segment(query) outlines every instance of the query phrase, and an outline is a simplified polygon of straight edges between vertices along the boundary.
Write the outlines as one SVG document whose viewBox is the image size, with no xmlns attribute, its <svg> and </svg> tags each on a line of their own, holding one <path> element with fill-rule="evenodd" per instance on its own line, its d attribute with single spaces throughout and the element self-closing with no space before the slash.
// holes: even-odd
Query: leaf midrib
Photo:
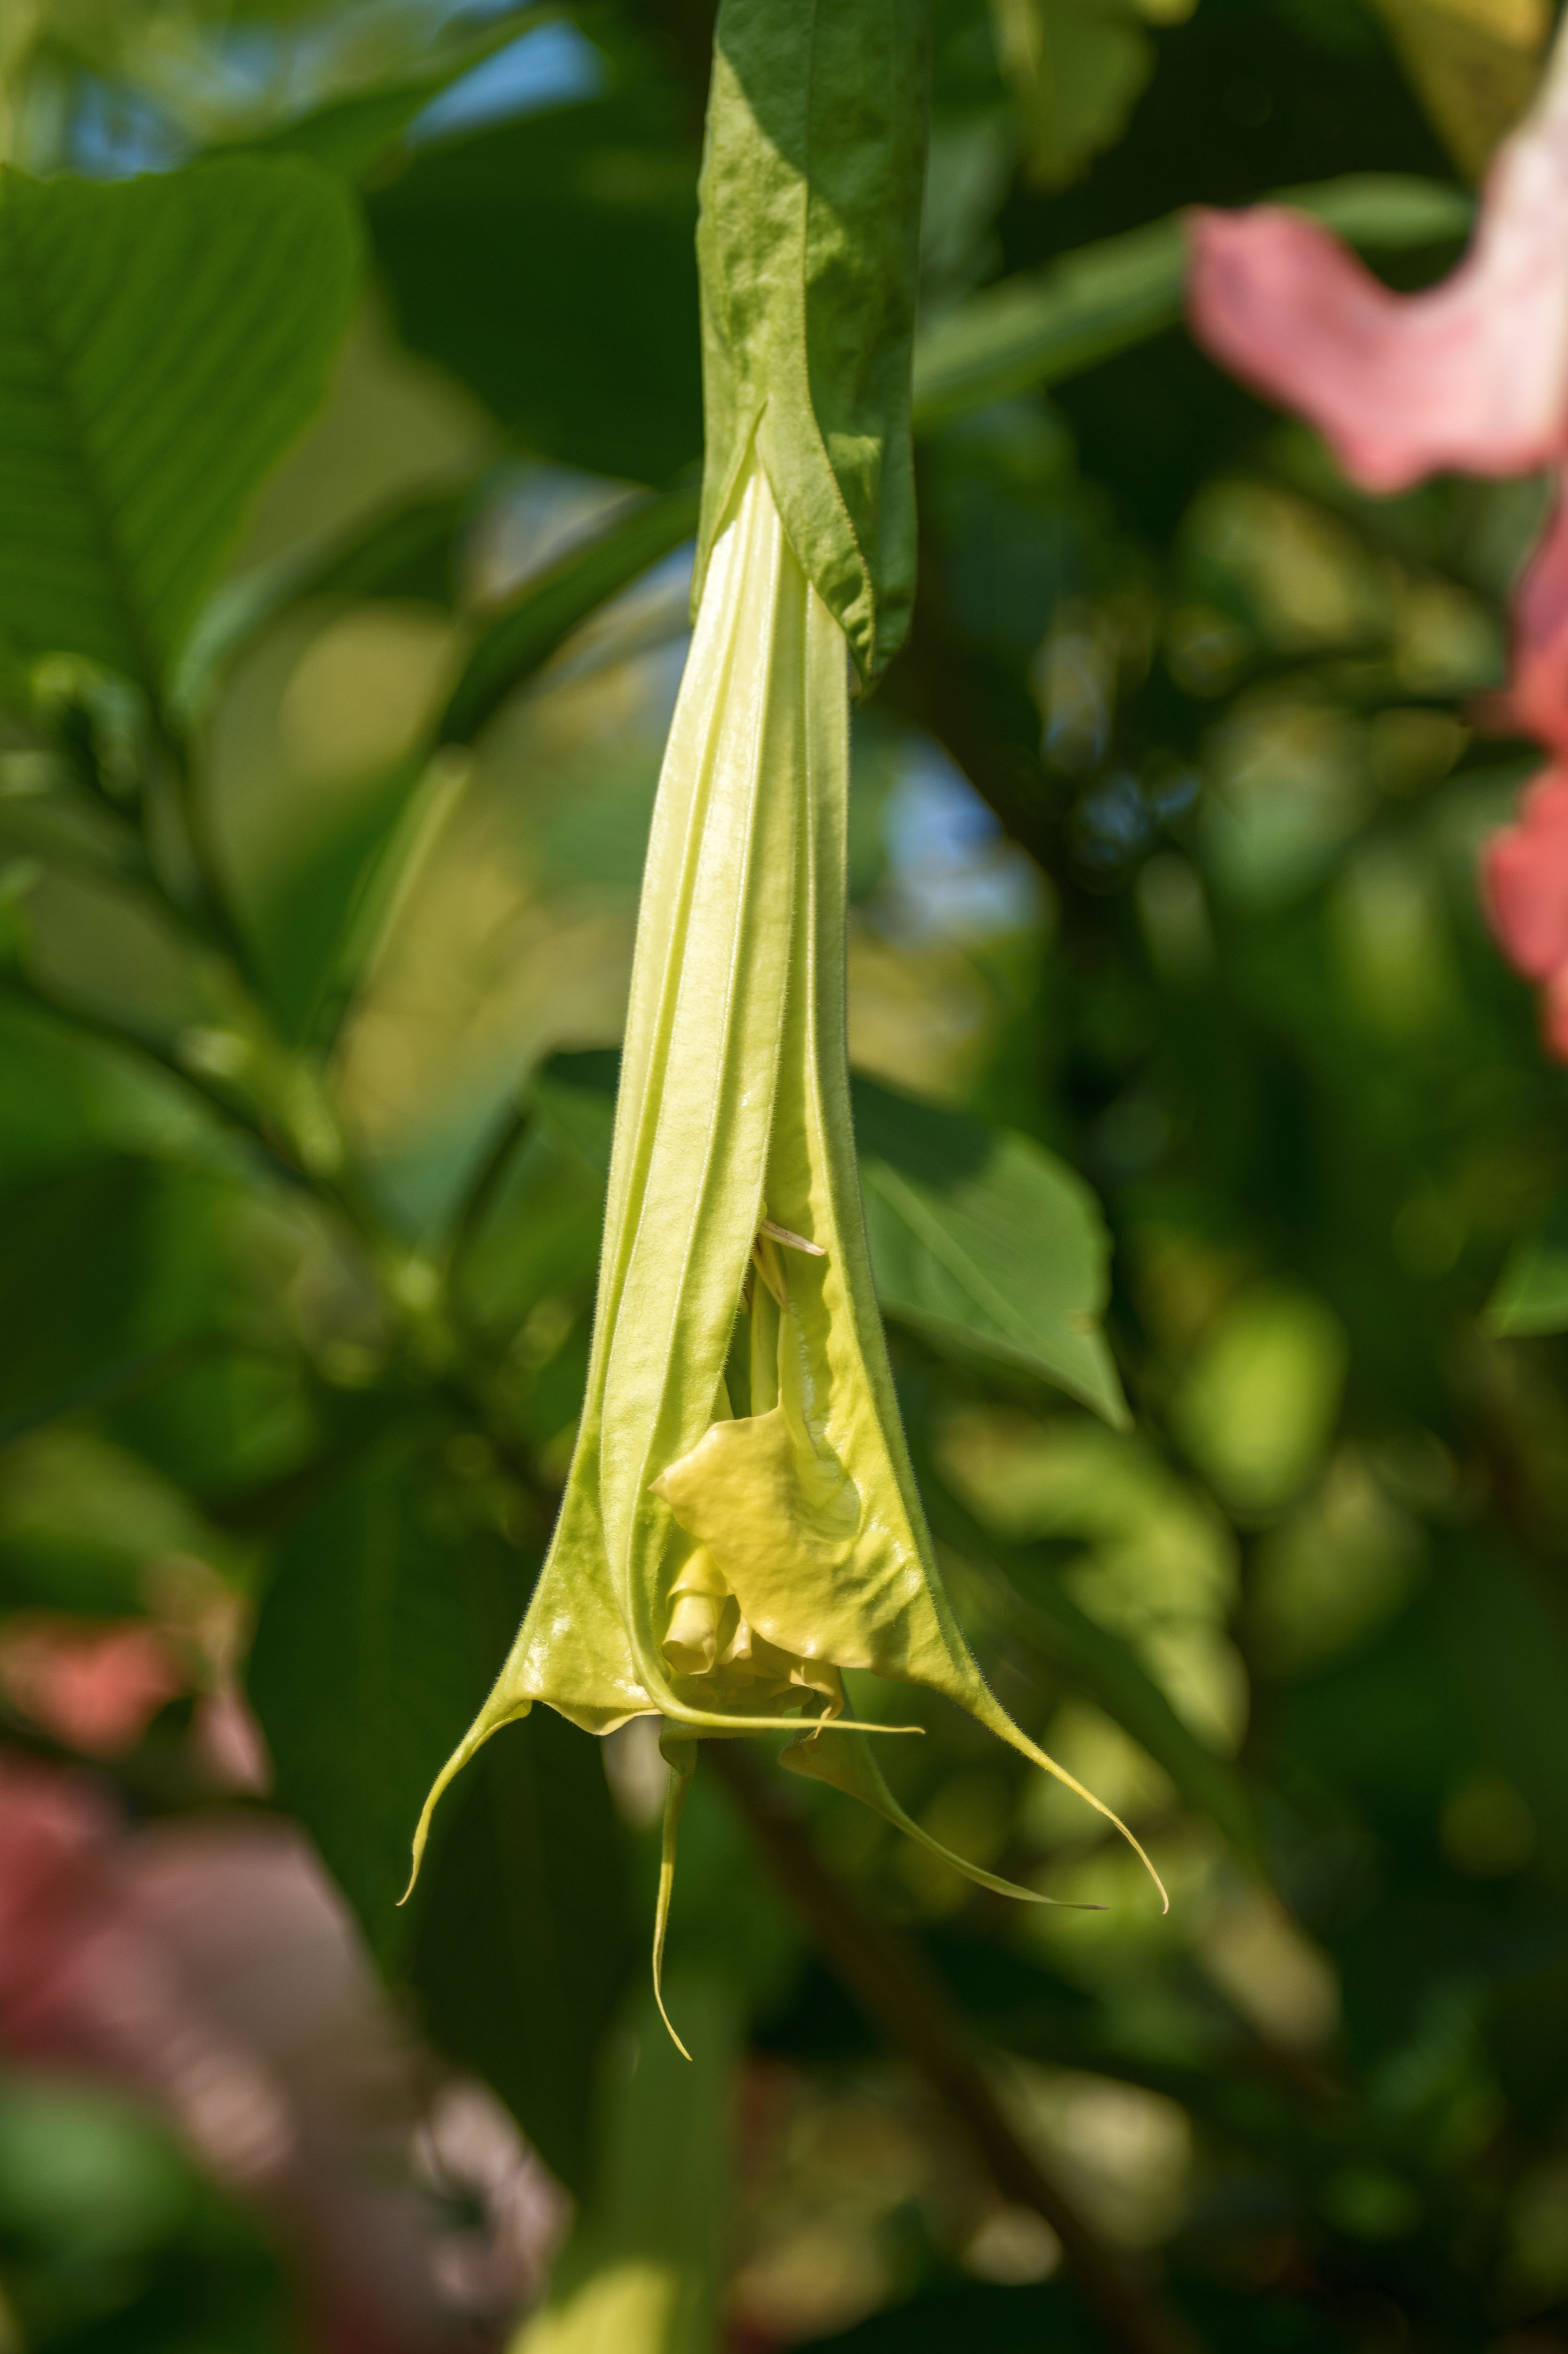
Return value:
<svg viewBox="0 0 1568 2354">
<path fill-rule="evenodd" d="M 14 192 L 16 177 L 7 172 L 0 185 L 0 224 L 23 307 L 50 368 L 71 447 L 76 456 L 86 501 L 106 557 L 105 568 L 128 625 L 127 634 L 139 663 L 139 681 L 161 709 L 158 663 L 132 585 L 133 576 L 112 521 L 112 512 L 90 454 L 90 445 L 61 346 L 50 323 L 32 261 L 24 249 Z"/>
</svg>

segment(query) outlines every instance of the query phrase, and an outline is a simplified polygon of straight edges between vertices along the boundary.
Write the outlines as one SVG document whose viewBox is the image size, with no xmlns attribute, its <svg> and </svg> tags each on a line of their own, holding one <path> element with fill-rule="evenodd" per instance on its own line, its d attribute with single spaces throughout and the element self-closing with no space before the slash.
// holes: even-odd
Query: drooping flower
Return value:
<svg viewBox="0 0 1568 2354">
<path fill-rule="evenodd" d="M 1445 468 L 1494 478 L 1568 463 L 1568 39 L 1559 39 L 1536 105 L 1493 160 L 1470 252 L 1444 283 L 1414 296 L 1392 293 L 1322 227 L 1286 208 L 1266 205 L 1236 215 L 1198 209 L 1190 216 L 1189 320 L 1196 339 L 1230 369 L 1319 429 L 1349 478 L 1371 492 L 1395 492 Z M 1517 823 L 1495 838 L 1483 857 L 1483 897 L 1498 940 L 1517 970 L 1543 985 L 1543 1029 L 1551 1051 L 1568 1061 L 1568 776 L 1554 768 L 1531 786 Z M 1511 674 L 1501 706 L 1510 724 L 1568 758 L 1568 506 L 1560 478 L 1558 508 L 1514 592 Z"/>
<path fill-rule="evenodd" d="M 789 545 L 765 467 L 753 458 L 715 540 L 661 780 L 641 900 L 586 1404 L 559 1522 L 516 1645 L 484 1709 L 437 1785 L 419 1827 L 417 1853 L 441 1788 L 488 1736 L 542 1701 L 597 1734 L 640 1714 L 659 1714 L 671 1776 L 655 1959 L 668 1911 L 675 1827 L 698 1739 L 771 1730 L 797 1733 L 784 1762 L 858 1797 L 931 1846 L 888 1793 L 866 1732 L 852 1723 L 842 1675 L 860 1670 L 943 1693 L 1098 1807 L 1014 1725 L 980 1677 L 945 1597 L 903 1439 L 864 1239 L 849 1103 L 844 1007 L 848 691 L 846 639 Z M 1018 1890 L 950 1857 L 988 1886 Z"/>
</svg>

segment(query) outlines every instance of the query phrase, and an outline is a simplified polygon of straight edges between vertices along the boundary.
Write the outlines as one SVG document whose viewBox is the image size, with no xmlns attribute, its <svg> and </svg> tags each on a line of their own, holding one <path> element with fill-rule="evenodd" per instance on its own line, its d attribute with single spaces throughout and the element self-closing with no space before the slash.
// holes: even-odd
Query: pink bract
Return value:
<svg viewBox="0 0 1568 2354">
<path fill-rule="evenodd" d="M 1442 284 L 1414 296 L 1392 293 L 1331 233 L 1306 217 L 1273 205 L 1233 214 L 1198 209 L 1188 217 L 1192 253 L 1188 312 L 1194 337 L 1228 368 L 1314 424 L 1328 439 L 1347 475 L 1367 490 L 1392 493 L 1439 469 L 1502 476 L 1542 467 L 1568 451 L 1568 64 L 1558 61 L 1530 119 L 1500 149 L 1487 180 L 1476 237 L 1463 262 Z"/>
</svg>

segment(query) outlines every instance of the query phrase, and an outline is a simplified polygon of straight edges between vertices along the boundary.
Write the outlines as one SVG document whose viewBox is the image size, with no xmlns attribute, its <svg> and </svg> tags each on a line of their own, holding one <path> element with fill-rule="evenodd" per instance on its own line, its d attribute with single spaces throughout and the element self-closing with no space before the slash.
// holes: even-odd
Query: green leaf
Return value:
<svg viewBox="0 0 1568 2354">
<path fill-rule="evenodd" d="M 1090 1404 L 1118 1428 L 1128 1421 L 1119 1383 L 1097 1322 L 1106 1299 L 1109 1244 L 1094 1195 L 1076 1174 L 1034 1141 L 907 1097 L 857 1074 L 851 1082 L 861 1182 L 878 1299 L 885 1314 L 916 1328 L 938 1345 L 1024 1367 Z M 598 1172 L 607 1172 L 619 1057 L 601 1052 L 554 1055 L 543 1067 L 534 1087 L 541 1114 Z"/>
<path fill-rule="evenodd" d="M 1091 1619 L 1063 1589 L 1045 1548 L 1005 1544 L 987 1532 L 944 1484 L 924 1448 L 916 1457 L 929 1520 L 939 1543 L 960 1557 L 981 1606 L 1013 1640 L 1091 1698 L 1162 1766 L 1186 1801 L 1210 1815 L 1245 1859 L 1259 1861 L 1264 1845 L 1256 1809 L 1245 1776 L 1198 1739 L 1121 1638 Z"/>
<path fill-rule="evenodd" d="M 524 1726 L 509 1728 L 488 1745 L 465 1778 L 451 1825 L 419 1893 L 419 1919 L 408 1970 L 429 2032 L 454 2060 L 479 2072 L 507 2103 L 551 2169 L 580 2200 L 588 2189 L 599 2047 L 641 1951 L 630 1943 L 625 1852 L 597 1744 L 548 1710 L 539 1710 Z"/>
<path fill-rule="evenodd" d="M 908 395 L 927 125 L 928 17 L 917 0 L 724 0 L 716 30 L 698 244 L 703 286 L 706 460 L 702 536 L 694 589 L 700 596 L 708 558 L 756 444 L 795 556 L 844 631 L 862 678 L 877 676 L 903 639 L 912 607 L 916 553 Z"/>
<path fill-rule="evenodd" d="M 1180 322 L 1186 272 L 1186 243 L 1181 217 L 1173 216 L 1069 253 L 1041 270 L 1006 278 L 945 314 L 917 341 L 915 356 L 915 418 L 921 429 L 992 400 L 1065 380 Z M 1457 189 L 1411 177 L 1367 174 L 1282 191 L 1271 199 L 1308 212 L 1359 248 L 1393 250 L 1426 246 L 1463 236 L 1473 215 L 1469 200 Z"/>
<path fill-rule="evenodd" d="M 1559 1205 L 1542 1228 L 1513 1246 L 1485 1310 L 1485 1322 L 1494 1333 L 1508 1338 L 1568 1331 L 1568 1204 Z"/>
<path fill-rule="evenodd" d="M 287 614 L 309 603 L 380 599 L 413 599 L 448 606 L 454 602 L 453 564 L 460 538 L 474 509 L 476 484 L 471 480 L 378 513 L 326 548 L 291 552 L 222 584 L 206 604 L 185 650 L 172 693 L 174 704 L 186 715 L 199 713 L 226 672 L 269 629 Z"/>
<path fill-rule="evenodd" d="M 524 584 L 482 633 L 429 740 L 349 811 L 301 866 L 288 872 L 271 894 L 261 924 L 262 951 L 276 1003 L 292 1036 L 329 1037 L 384 938 L 387 920 L 430 850 L 464 780 L 442 748 L 471 744 L 495 714 L 594 613 L 691 535 L 696 521 L 696 495 L 688 492 L 641 502 Z M 444 533 L 450 545 L 451 511 L 443 500 L 406 514 L 407 538 L 391 518 L 379 536 L 345 552 L 318 578 L 327 584 L 368 583 L 384 562 L 395 578 L 406 561 L 426 563 Z"/>
<path fill-rule="evenodd" d="M 158 697 L 208 582 L 236 532 L 251 492 L 318 403 L 356 285 L 356 238 L 348 199 L 335 180 L 298 161 L 232 160 L 102 186 L 64 177 L 42 184 L 9 170 L 0 179 L 0 626 L 26 652 L 77 652 L 134 678 Z"/>
<path fill-rule="evenodd" d="M 409 1842 L 424 1792 L 471 1713 L 482 1684 L 482 1658 L 459 1563 L 431 1517 L 430 1497 L 407 1435 L 364 1460 L 293 1525 L 277 1547 L 258 1623 L 249 1673 L 249 1692 L 273 1758 L 279 1798 L 302 1820 L 354 1907 L 376 1956 L 388 1962 L 406 1946 L 411 1921 L 397 1908 L 408 1877 Z"/>
<path fill-rule="evenodd" d="M 695 167 L 682 137 L 673 95 L 650 68 L 610 96 L 566 106 L 427 148 L 366 200 L 373 241 L 406 344 L 460 376 L 521 443 L 540 456 L 613 477 L 663 486 L 701 454 L 703 438 L 694 259 Z"/>
<path fill-rule="evenodd" d="M 548 659 L 592 614 L 691 535 L 697 524 L 698 503 L 694 493 L 681 492 L 632 506 L 602 531 L 527 580 L 490 623 L 475 647 L 438 725 L 437 740 L 441 743 L 471 743 L 508 696 Z"/>
<path fill-rule="evenodd" d="M 1019 107 L 1032 175 L 1042 186 L 1059 188 L 1076 177 L 1095 155 L 1119 139 L 1154 68 L 1154 48 L 1128 0 L 991 0 L 998 55 Z"/>
<path fill-rule="evenodd" d="M 246 143 L 249 153 L 302 156 L 349 179 L 363 179 L 387 157 L 406 131 L 429 104 L 481 63 L 518 38 L 531 26 L 546 19 L 546 10 L 524 6 L 506 11 L 500 20 L 442 56 L 422 72 L 391 84 L 332 102 L 284 124 L 262 139 Z"/>
<path fill-rule="evenodd" d="M 551 2275 L 547 2299 L 517 2343 L 535 2354 L 587 2354 L 611 2347 L 642 2354 L 700 2354 L 718 2342 L 726 2228 L 734 2183 L 735 2071 L 743 2024 L 734 1985 L 710 1969 L 690 1966 L 670 1973 L 669 1999 L 687 2032 L 692 2058 L 683 2059 L 665 2034 L 651 1995 L 637 2002 L 605 2057 L 595 2187 Z"/>
<path fill-rule="evenodd" d="M 885 1313 L 944 1344 L 1025 1367 L 1085 1401 L 1119 1428 L 1129 1420 L 1116 1371 L 1098 1323 L 1106 1297 L 1109 1245 L 1093 1193 L 1075 1172 L 1031 1140 L 895 1094 L 861 1076 L 853 1089 L 864 1207 L 879 1298 Z"/>
</svg>

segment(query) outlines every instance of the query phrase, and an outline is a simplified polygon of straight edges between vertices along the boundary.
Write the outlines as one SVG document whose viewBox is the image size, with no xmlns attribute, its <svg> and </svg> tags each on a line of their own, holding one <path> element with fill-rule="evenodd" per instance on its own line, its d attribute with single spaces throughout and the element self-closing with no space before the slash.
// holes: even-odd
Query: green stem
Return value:
<svg viewBox="0 0 1568 2354">
<path fill-rule="evenodd" d="M 1126 2261 L 1102 2243 L 1068 2198 L 1021 2141 L 1001 2109 L 943 1987 L 918 1950 L 864 1906 L 824 1865 L 800 1824 L 788 1790 L 762 1775 L 737 1743 L 710 1742 L 710 1759 L 764 1852 L 780 1888 L 835 1975 L 875 2031 L 906 2057 L 963 2128 L 1003 2198 L 1041 2216 L 1060 2241 L 1065 2264 L 1082 2297 L 1121 2354 L 1201 2354 L 1201 2342 Z"/>
</svg>

